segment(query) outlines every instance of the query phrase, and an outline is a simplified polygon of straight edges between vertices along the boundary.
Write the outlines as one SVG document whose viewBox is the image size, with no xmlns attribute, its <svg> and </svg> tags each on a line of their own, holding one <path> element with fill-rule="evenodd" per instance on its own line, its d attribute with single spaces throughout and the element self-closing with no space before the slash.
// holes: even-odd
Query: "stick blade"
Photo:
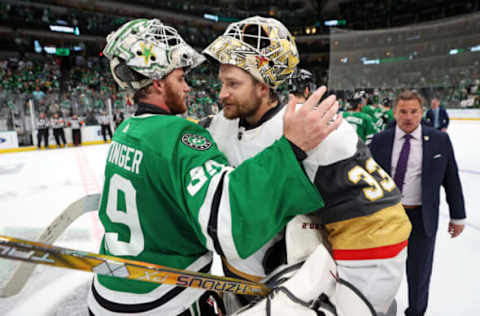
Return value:
<svg viewBox="0 0 480 316">
<path fill-rule="evenodd" d="M 44 229 L 37 241 L 43 243 L 51 244 L 55 242 L 64 231 L 80 216 L 88 212 L 98 210 L 101 195 L 97 193 L 84 196 L 72 203 Z M 0 297 L 5 298 L 18 294 L 24 287 L 37 265 L 29 262 L 20 262 L 7 279 L 4 286 L 0 290 Z"/>
</svg>

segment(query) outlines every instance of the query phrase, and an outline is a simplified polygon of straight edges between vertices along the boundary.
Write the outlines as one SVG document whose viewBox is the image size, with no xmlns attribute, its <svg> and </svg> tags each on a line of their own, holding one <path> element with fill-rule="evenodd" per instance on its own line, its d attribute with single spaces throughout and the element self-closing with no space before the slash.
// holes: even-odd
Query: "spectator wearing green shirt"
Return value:
<svg viewBox="0 0 480 316">
<path fill-rule="evenodd" d="M 47 95 L 40 89 L 41 88 L 37 85 L 35 89 L 36 90 L 32 92 L 33 97 L 35 101 L 36 105 L 39 105 L 45 97 Z"/>
<path fill-rule="evenodd" d="M 62 101 L 60 103 L 60 107 L 63 115 L 66 116 L 72 111 L 72 103 L 69 97 L 68 93 L 65 93 L 64 92 Z"/>
<path fill-rule="evenodd" d="M 355 129 L 359 137 L 364 143 L 369 144 L 372 138 L 378 131 L 369 115 L 360 111 L 365 101 L 361 98 L 357 98 L 350 101 L 350 105 L 348 111 L 342 113 L 344 119 L 352 125 Z"/>
<path fill-rule="evenodd" d="M 124 109 L 125 105 L 124 97 L 122 95 L 114 94 L 112 95 L 113 107 L 116 109 Z"/>
<path fill-rule="evenodd" d="M 97 95 L 96 91 L 94 89 L 90 89 L 90 97 L 92 101 L 93 99 L 93 106 L 95 110 L 102 110 L 106 108 L 106 104 L 105 100 L 104 95 Z"/>
<path fill-rule="evenodd" d="M 84 111 L 88 111 L 92 108 L 93 104 L 93 102 L 90 96 L 90 92 L 89 94 L 87 90 L 86 92 L 85 90 L 81 92 L 80 97 L 80 102 L 82 106 L 82 110 Z"/>
</svg>

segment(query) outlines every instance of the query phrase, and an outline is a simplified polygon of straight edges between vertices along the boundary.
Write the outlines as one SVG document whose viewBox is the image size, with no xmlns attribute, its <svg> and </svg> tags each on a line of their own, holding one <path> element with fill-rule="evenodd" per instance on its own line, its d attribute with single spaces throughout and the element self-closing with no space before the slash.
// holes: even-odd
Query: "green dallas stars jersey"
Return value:
<svg viewBox="0 0 480 316">
<path fill-rule="evenodd" d="M 371 118 L 368 114 L 360 112 L 342 112 L 343 118 L 349 122 L 355 129 L 357 133 L 357 135 L 361 138 L 364 143 L 368 144 L 372 138 L 378 131 L 373 122 Z"/>
<path fill-rule="evenodd" d="M 247 257 L 256 251 L 279 232 L 291 218 L 298 214 L 314 211 L 323 205 L 323 200 L 302 170 L 287 140 L 283 137 L 259 154 L 235 168 L 229 167 L 226 157 L 218 150 L 209 133 L 198 125 L 176 116 L 144 114 L 127 119 L 116 130 L 108 153 L 105 171 L 105 179 L 99 216 L 105 230 L 100 253 L 154 263 L 176 268 L 205 272 L 209 271 L 213 251 L 232 259 Z M 105 276 L 97 276 L 94 281 L 89 301 L 89 307 L 95 315 L 115 315 L 125 310 L 163 315 L 176 315 L 192 304 L 202 294 L 202 290 L 126 280 Z"/>
<path fill-rule="evenodd" d="M 371 118 L 375 127 L 376 127 L 377 131 L 383 130 L 382 129 L 383 121 L 382 117 L 383 111 L 379 108 L 372 105 L 365 105 L 364 107 L 363 105 L 361 112 L 364 113 L 368 114 Z"/>
</svg>

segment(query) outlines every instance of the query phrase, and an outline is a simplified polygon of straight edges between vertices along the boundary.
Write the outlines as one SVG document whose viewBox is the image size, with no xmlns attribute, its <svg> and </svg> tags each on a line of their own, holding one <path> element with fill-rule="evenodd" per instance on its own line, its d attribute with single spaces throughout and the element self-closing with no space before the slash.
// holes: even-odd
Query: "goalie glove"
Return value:
<svg viewBox="0 0 480 316">
<path fill-rule="evenodd" d="M 331 316 L 369 316 L 376 315 L 371 305 L 355 287 L 347 282 L 337 277 L 336 264 L 327 250 L 323 245 L 319 245 L 303 264 L 299 263 L 280 267 L 264 280 L 267 285 L 273 288 L 272 292 L 266 297 L 239 310 L 232 315 L 241 316 L 268 316 L 272 315 L 279 316 L 316 316 L 320 315 Z"/>
</svg>

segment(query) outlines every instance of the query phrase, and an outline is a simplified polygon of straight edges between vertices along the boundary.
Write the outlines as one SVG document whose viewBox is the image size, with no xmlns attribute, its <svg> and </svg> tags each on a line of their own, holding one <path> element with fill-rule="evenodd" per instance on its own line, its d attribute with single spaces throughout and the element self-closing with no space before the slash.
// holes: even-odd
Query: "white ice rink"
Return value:
<svg viewBox="0 0 480 316">
<path fill-rule="evenodd" d="M 78 198 L 87 194 L 99 192 L 102 185 L 104 163 L 108 148 L 106 144 L 105 145 L 4 154 L 0 154 L 0 234 L 26 239 L 36 239 L 40 233 L 65 207 Z M 448 207 L 442 198 L 441 213 L 427 316 L 448 316 L 457 315 L 480 316 L 480 121 L 452 121 L 449 130 L 454 147 L 466 202 L 467 214 L 466 229 L 460 237 L 451 240 L 447 232 L 448 216 Z M 0 299 L 0 315 L 18 316 L 31 315 L 87 315 L 85 306 L 69 305 L 73 300 L 67 295 L 75 289 L 80 295 L 91 275 L 87 273 L 42 266 L 36 268 L 34 275 L 22 292 L 14 297 Z M 98 244 L 102 231 L 95 214 L 86 214 L 64 233 L 56 245 L 94 252 L 98 252 Z M 404 280 L 397 298 L 399 309 L 398 315 L 402 315 L 407 303 L 407 288 Z M 6 276 L 16 263 L 0 258 L 0 287 Z M 64 301 L 62 312 L 50 311 L 45 310 L 44 306 L 48 306 L 58 301 Z"/>
</svg>

